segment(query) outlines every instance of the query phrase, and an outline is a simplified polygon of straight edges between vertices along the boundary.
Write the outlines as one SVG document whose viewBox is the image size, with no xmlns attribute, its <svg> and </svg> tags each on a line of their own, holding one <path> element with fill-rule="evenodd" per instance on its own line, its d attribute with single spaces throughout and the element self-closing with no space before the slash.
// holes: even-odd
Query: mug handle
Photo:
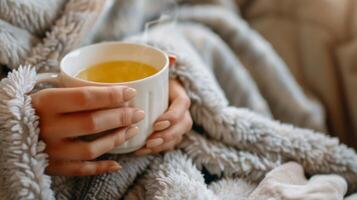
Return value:
<svg viewBox="0 0 357 200">
<path fill-rule="evenodd" d="M 48 83 L 56 85 L 58 85 L 59 87 L 60 83 L 60 78 L 59 80 L 60 75 L 57 73 L 39 73 L 38 75 L 37 73 L 36 80 L 36 84 L 44 83 Z"/>
<path fill-rule="evenodd" d="M 169 57 L 169 66 L 170 68 L 174 68 L 176 60 L 177 59 L 175 55 L 171 54 L 167 57 Z"/>
</svg>

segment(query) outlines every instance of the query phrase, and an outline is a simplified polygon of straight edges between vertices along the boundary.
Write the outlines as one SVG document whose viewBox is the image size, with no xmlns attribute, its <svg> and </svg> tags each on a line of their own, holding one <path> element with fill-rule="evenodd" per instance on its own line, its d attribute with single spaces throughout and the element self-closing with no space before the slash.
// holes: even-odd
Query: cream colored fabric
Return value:
<svg viewBox="0 0 357 200">
<path fill-rule="evenodd" d="M 338 136 L 344 142 L 357 148 L 357 61 L 356 57 L 357 51 L 357 1 L 353 0 L 298 0 L 252 0 L 250 1 L 240 1 L 243 15 L 249 22 L 253 28 L 257 30 L 268 40 L 287 63 L 300 85 L 309 93 L 315 96 L 322 101 L 327 109 L 328 119 L 331 134 Z"/>
<path fill-rule="evenodd" d="M 304 172 L 302 167 L 296 163 L 291 162 L 283 165 L 274 169 L 266 175 L 266 177 L 261 181 L 257 187 L 248 198 L 250 200 L 315 200 L 331 200 L 342 199 L 347 190 L 347 184 L 345 180 L 339 176 L 335 175 L 318 175 L 314 176 L 308 180 L 305 177 Z"/>
</svg>

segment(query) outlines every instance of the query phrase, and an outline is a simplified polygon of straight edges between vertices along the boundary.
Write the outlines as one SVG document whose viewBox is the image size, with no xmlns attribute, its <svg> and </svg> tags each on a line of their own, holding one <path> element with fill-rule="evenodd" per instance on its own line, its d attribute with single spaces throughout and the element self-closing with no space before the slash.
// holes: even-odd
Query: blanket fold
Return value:
<svg viewBox="0 0 357 200">
<path fill-rule="evenodd" d="M 270 120 L 245 109 L 230 107 L 227 100 L 222 92 L 215 79 L 210 73 L 188 43 L 181 34 L 180 34 L 169 25 L 159 27 L 150 31 L 150 37 L 152 44 L 158 43 L 158 46 L 165 46 L 170 47 L 170 51 L 175 53 L 178 57 L 175 73 L 185 87 L 192 100 L 191 113 L 195 123 L 203 127 L 209 136 L 230 146 L 243 150 L 248 150 L 263 155 L 273 157 L 281 156 L 284 162 L 294 160 L 301 163 L 304 167 L 307 173 L 313 174 L 320 173 L 330 173 L 332 172 L 340 174 L 347 178 L 352 187 L 356 187 L 357 180 L 355 176 L 357 172 L 357 156 L 354 151 L 342 144 L 339 144 L 338 140 L 307 129 L 296 128 L 290 125 L 282 124 Z M 170 35 L 170 38 L 163 38 L 162 35 Z"/>
<path fill-rule="evenodd" d="M 181 8 L 178 16 L 180 19 L 194 21 L 207 25 L 216 32 L 226 41 L 239 57 L 253 76 L 260 90 L 268 102 L 273 111 L 274 117 L 282 121 L 290 123 L 304 127 L 322 131 L 325 130 L 324 123 L 324 112 L 321 105 L 315 101 L 307 98 L 292 76 L 285 64 L 273 50 L 271 46 L 256 32 L 250 28 L 245 21 L 234 13 L 222 8 L 213 6 L 199 6 L 195 7 Z"/>
</svg>

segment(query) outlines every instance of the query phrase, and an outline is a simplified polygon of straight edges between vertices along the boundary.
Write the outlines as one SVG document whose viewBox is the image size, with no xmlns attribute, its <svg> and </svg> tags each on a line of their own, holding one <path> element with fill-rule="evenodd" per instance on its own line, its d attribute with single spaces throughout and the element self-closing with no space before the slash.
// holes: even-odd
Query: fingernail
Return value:
<svg viewBox="0 0 357 200">
<path fill-rule="evenodd" d="M 139 132 L 139 128 L 136 126 L 132 127 L 131 127 L 127 129 L 126 134 L 126 139 L 132 138 L 134 136 Z"/>
<path fill-rule="evenodd" d="M 132 88 L 125 88 L 124 91 L 124 101 L 127 101 L 133 98 L 136 94 L 136 90 Z"/>
<path fill-rule="evenodd" d="M 149 148 L 155 147 L 160 145 L 164 143 L 164 140 L 161 138 L 157 138 L 155 139 L 151 139 L 147 141 L 146 147 Z"/>
<path fill-rule="evenodd" d="M 133 117 L 132 116 L 133 123 L 135 123 L 142 120 L 145 116 L 145 112 L 141 110 L 138 110 L 134 112 Z"/>
<path fill-rule="evenodd" d="M 152 152 L 150 149 L 143 149 L 138 151 L 134 154 L 139 155 L 143 155 L 148 154 Z"/>
<path fill-rule="evenodd" d="M 115 172 L 121 169 L 122 168 L 119 164 L 115 164 L 111 166 L 110 166 L 108 170 L 111 172 Z"/>
<path fill-rule="evenodd" d="M 156 123 L 154 126 L 154 130 L 156 131 L 160 131 L 165 129 L 169 127 L 170 127 L 171 124 L 170 121 L 166 120 L 165 121 L 161 121 Z"/>
</svg>

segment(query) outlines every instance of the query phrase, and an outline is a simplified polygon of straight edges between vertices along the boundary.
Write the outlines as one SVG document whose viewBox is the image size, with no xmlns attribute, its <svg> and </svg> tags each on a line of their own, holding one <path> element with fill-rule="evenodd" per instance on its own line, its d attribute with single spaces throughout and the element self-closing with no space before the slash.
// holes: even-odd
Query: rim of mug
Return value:
<svg viewBox="0 0 357 200">
<path fill-rule="evenodd" d="M 62 73 L 71 78 L 79 81 L 97 85 L 103 85 L 108 86 L 112 85 L 125 84 L 133 84 L 145 81 L 151 79 L 152 79 L 161 74 L 168 68 L 170 63 L 169 59 L 169 55 L 160 49 L 157 48 L 146 44 L 137 43 L 129 42 L 113 41 L 109 41 L 111 42 L 105 42 L 97 43 L 78 48 L 67 53 L 62 59 L 60 63 L 60 69 Z M 107 45 L 110 44 L 117 44 L 115 45 L 122 44 L 127 45 L 140 46 L 148 48 L 157 51 L 163 55 L 164 55 L 165 59 L 165 64 L 159 71 L 152 75 L 144 78 L 131 81 L 124 82 L 110 83 L 98 82 L 86 80 L 78 78 L 74 75 L 72 75 L 68 74 L 65 70 L 64 71 L 62 65 L 66 58 L 77 52 L 90 47 L 97 46 Z"/>
</svg>

